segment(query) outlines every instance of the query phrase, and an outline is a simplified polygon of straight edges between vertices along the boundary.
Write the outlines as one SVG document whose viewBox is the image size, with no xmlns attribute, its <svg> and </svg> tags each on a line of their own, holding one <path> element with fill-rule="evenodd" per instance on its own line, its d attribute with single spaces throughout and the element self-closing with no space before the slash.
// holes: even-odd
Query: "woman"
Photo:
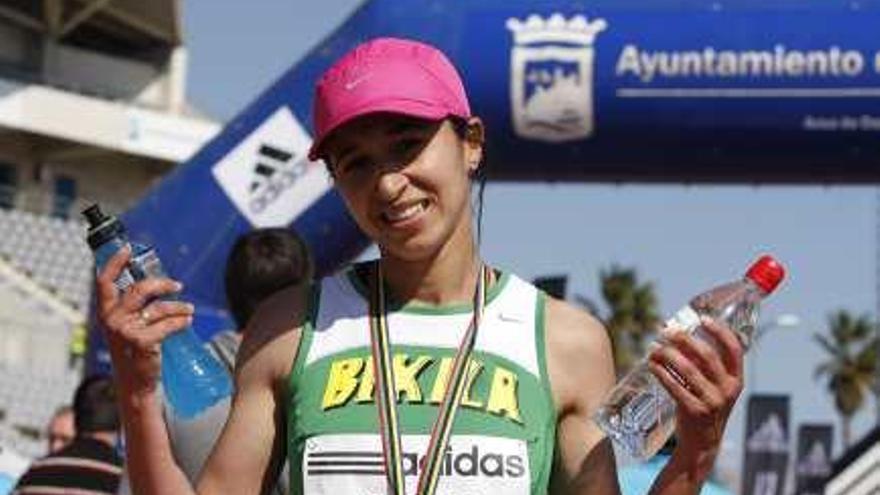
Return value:
<svg viewBox="0 0 880 495">
<path fill-rule="evenodd" d="M 349 52 L 323 75 L 316 90 L 314 158 L 323 158 L 353 218 L 378 245 L 382 258 L 323 281 L 310 296 L 291 289 L 271 297 L 251 321 L 236 365 L 236 393 L 227 424 L 199 480 L 197 493 L 256 493 L 269 487 L 286 451 L 291 460 L 292 485 L 307 493 L 415 493 L 437 488 L 437 493 L 619 493 L 612 447 L 590 418 L 615 380 L 608 337 L 601 325 L 581 310 L 545 296 L 512 274 L 487 267 L 476 247 L 470 189 L 483 157 L 483 123 L 471 113 L 459 76 L 446 58 L 434 48 L 414 41 L 387 38 L 370 41 Z M 191 493 L 192 489 L 172 459 L 155 390 L 160 367 L 159 341 L 191 320 L 192 306 L 182 303 L 146 301 L 181 288 L 171 280 L 147 280 L 118 296 L 112 283 L 128 258 L 125 252 L 115 258 L 98 278 L 100 313 L 105 324 L 119 384 L 133 484 L 143 493 Z M 721 344 L 718 351 L 685 335 L 669 336 L 670 345 L 652 351 L 649 366 L 678 403 L 678 447 L 654 486 L 655 494 L 697 493 L 712 468 L 727 418 L 741 388 L 742 350 L 728 330 L 708 320 L 704 326 Z"/>
</svg>

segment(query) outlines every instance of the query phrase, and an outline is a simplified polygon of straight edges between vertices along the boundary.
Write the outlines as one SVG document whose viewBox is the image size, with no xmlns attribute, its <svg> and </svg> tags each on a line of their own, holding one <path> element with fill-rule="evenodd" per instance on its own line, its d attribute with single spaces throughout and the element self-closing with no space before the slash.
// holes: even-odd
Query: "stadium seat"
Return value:
<svg viewBox="0 0 880 495">
<path fill-rule="evenodd" d="M 61 300 L 77 308 L 85 308 L 88 303 L 91 287 L 92 258 L 84 239 L 85 227 L 83 223 L 77 220 L 64 220 L 17 210 L 1 210 L 0 215 L 0 232 L 9 232 L 0 238 L 0 254 L 19 270 L 29 275 L 40 285 L 56 292 Z"/>
<path fill-rule="evenodd" d="M 10 446 L 18 452 L 32 459 L 44 455 L 46 447 L 45 430 L 49 420 L 58 407 L 70 403 L 79 378 L 75 373 L 60 375 L 49 375 L 33 369 L 0 367 L 0 409 L 6 413 L 0 420 L 0 443 Z"/>
</svg>

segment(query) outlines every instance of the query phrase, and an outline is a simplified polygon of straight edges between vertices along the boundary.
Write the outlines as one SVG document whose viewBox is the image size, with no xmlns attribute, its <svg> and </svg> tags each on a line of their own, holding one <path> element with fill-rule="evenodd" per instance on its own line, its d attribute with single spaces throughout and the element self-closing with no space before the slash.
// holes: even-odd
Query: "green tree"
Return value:
<svg viewBox="0 0 880 495">
<path fill-rule="evenodd" d="M 819 364 L 815 370 L 815 378 L 826 380 L 827 388 L 834 398 L 835 406 L 841 417 L 843 443 L 847 448 L 851 443 L 851 421 L 854 414 L 863 406 L 866 394 L 870 392 L 875 379 L 876 365 L 876 347 L 871 339 L 874 327 L 869 317 L 865 315 L 855 317 L 846 310 L 838 310 L 828 316 L 828 329 L 831 337 L 818 333 L 814 334 L 815 341 L 828 353 L 828 359 Z"/>
<path fill-rule="evenodd" d="M 875 334 L 863 350 L 861 354 L 861 360 L 867 365 L 872 366 L 873 374 L 870 384 L 870 388 L 871 392 L 874 397 L 875 412 L 876 418 L 875 420 L 877 425 L 880 425 L 880 335 L 877 335 L 876 325 L 878 324 L 875 320 Z"/>
<path fill-rule="evenodd" d="M 614 265 L 600 273 L 600 282 L 602 295 L 608 308 L 608 314 L 603 319 L 611 340 L 617 372 L 621 375 L 630 369 L 645 353 L 645 345 L 649 337 L 656 329 L 660 322 L 657 298 L 654 292 L 653 284 L 649 282 L 640 283 L 635 269 Z"/>
</svg>

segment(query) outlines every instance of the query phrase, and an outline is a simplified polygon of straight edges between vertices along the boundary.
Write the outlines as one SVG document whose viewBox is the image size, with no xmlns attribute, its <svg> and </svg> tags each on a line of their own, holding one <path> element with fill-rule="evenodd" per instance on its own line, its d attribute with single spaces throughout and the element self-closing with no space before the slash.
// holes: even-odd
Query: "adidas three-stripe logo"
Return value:
<svg viewBox="0 0 880 495">
<path fill-rule="evenodd" d="M 253 170 L 253 177 L 249 186 L 250 198 L 249 205 L 253 213 L 259 213 L 266 209 L 282 192 L 294 185 L 297 179 L 305 173 L 307 165 L 305 158 L 285 149 L 267 144 L 260 144 Z"/>
</svg>

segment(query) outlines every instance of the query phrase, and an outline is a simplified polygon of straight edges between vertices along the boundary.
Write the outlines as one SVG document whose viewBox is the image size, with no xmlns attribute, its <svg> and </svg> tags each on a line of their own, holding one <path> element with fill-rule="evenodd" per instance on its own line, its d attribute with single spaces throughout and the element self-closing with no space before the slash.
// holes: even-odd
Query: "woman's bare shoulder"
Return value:
<svg viewBox="0 0 880 495">
<path fill-rule="evenodd" d="M 551 384 L 560 408 L 564 408 L 572 403 L 586 401 L 591 405 L 597 404 L 614 382 L 614 368 L 610 340 L 603 324 L 584 310 L 566 302 L 547 296 L 545 322 L 547 359 L 550 370 Z"/>
<path fill-rule="evenodd" d="M 589 313 L 567 302 L 548 296 L 546 302 L 546 325 L 548 342 L 554 344 L 554 350 L 565 353 L 569 352 L 579 354 L 585 352 L 598 357 L 610 346 L 608 336 L 603 324 Z"/>
</svg>

